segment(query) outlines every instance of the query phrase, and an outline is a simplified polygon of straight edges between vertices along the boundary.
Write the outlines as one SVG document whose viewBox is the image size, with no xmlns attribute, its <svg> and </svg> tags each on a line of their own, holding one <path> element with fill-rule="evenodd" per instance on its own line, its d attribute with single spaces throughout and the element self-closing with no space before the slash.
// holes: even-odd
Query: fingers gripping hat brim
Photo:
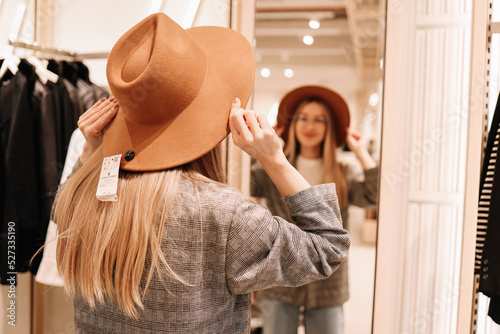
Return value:
<svg viewBox="0 0 500 334">
<path fill-rule="evenodd" d="M 148 171 L 161 170 L 182 165 L 197 159 L 211 150 L 229 134 L 228 120 L 232 102 L 237 96 L 241 99 L 243 107 L 247 104 L 253 86 L 255 67 L 253 50 L 246 38 L 236 31 L 220 27 L 196 27 L 185 30 L 206 55 L 206 67 L 203 73 L 195 73 L 202 78 L 201 85 L 197 93 L 182 110 L 168 110 L 167 102 L 152 107 L 157 112 L 174 113 L 165 121 L 137 122 L 135 116 L 130 118 L 130 112 L 122 107 L 120 96 L 115 95 L 120 107 L 116 117 L 104 134 L 103 151 L 105 156 L 122 154 L 121 169 L 132 171 Z M 156 71 L 176 71 L 169 68 L 169 58 L 159 58 Z M 190 76 L 179 74 L 178 85 L 191 85 L 184 78 Z M 134 157 L 129 161 L 123 158 L 129 150 L 134 152 Z M 157 86 L 151 90 L 168 90 L 168 87 L 162 87 L 163 82 L 159 81 Z M 142 74 L 154 75 L 154 72 L 148 72 L 149 63 Z M 195 71 L 195 68 L 184 68 L 183 71 Z M 149 99 L 147 88 L 143 100 Z M 152 110 L 138 110 L 147 114 Z M 184 47 L 181 42 L 177 47 Z M 161 50 L 153 50 L 152 52 L 161 52 Z M 112 92 L 113 88 L 110 82 Z"/>
</svg>

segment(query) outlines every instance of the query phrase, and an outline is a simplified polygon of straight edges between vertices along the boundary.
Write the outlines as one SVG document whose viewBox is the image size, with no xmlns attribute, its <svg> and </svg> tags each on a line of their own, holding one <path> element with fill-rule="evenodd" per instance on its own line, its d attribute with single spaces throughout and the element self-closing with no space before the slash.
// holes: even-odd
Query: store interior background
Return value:
<svg viewBox="0 0 500 334">
<path fill-rule="evenodd" d="M 471 149 L 463 138 L 471 138 L 473 125 L 478 123 L 476 137 L 482 136 L 482 110 L 475 117 L 481 120 L 467 123 L 468 95 L 484 91 L 484 77 L 470 79 L 477 86 L 469 87 L 471 44 L 471 29 L 477 12 L 493 3 L 497 4 L 493 17 L 500 21 L 498 1 L 400 0 L 155 0 L 140 2 L 129 0 L 116 1 L 88 0 L 0 0 L 0 57 L 13 51 L 6 41 L 20 28 L 18 38 L 81 53 L 108 52 L 119 37 L 133 25 L 152 12 L 165 12 L 184 27 L 204 25 L 233 26 L 254 41 L 257 66 L 252 108 L 268 113 L 271 121 L 280 97 L 289 90 L 302 84 L 318 84 L 330 87 L 344 96 L 351 110 L 351 127 L 361 131 L 367 140 L 373 140 L 374 156 L 381 159 L 382 174 L 399 176 L 402 165 L 427 141 L 429 130 L 439 130 L 451 140 L 437 143 L 437 153 L 426 154 L 397 185 L 381 178 L 381 205 L 379 213 L 377 249 L 375 243 L 377 222 L 367 220 L 365 209 L 351 208 L 350 230 L 353 240 L 349 270 L 351 298 L 345 305 L 346 334 L 371 333 L 373 320 L 374 333 L 468 333 L 469 328 L 458 323 L 471 323 L 472 283 L 468 270 L 472 265 L 474 229 L 467 210 L 478 186 L 465 158 L 473 150 L 480 151 L 480 145 Z M 5 316 L 0 317 L 0 333 L 73 333 L 72 304 L 61 289 L 38 284 L 27 274 L 19 274 L 17 291 L 17 327 L 8 327 Z M 107 59 L 87 59 L 92 81 L 106 87 L 105 67 Z M 500 42 L 495 34 L 493 51 L 497 61 L 491 64 L 493 86 L 489 106 L 493 110 L 498 90 L 498 53 Z M 480 312 L 478 333 L 497 333 L 499 328 L 486 318 L 487 306 L 485 301 Z M 460 108 L 456 124 L 445 124 L 446 112 Z M 8 288 L 1 286 L 0 316 L 6 308 Z M 25 18 L 21 27 L 16 16 L 25 7 Z M 310 20 L 319 20 L 320 28 L 315 30 L 308 25 Z M 306 34 L 315 38 L 312 45 L 303 44 Z M 32 52 L 16 49 L 15 53 L 21 57 Z M 348 152 L 342 157 L 351 163 L 356 162 Z M 486 35 L 486 25 L 475 27 Z M 285 75 L 286 69 L 293 70 L 293 78 Z"/>
</svg>

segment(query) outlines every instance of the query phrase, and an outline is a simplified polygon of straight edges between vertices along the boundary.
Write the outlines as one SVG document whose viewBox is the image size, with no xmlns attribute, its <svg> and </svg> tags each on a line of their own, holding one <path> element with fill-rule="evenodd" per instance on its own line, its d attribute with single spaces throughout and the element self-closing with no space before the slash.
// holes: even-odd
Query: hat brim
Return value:
<svg viewBox="0 0 500 334">
<path fill-rule="evenodd" d="M 345 142 L 347 133 L 346 128 L 348 128 L 350 123 L 350 115 L 348 106 L 344 99 L 339 94 L 328 88 L 321 86 L 310 85 L 299 87 L 287 93 L 282 99 L 279 105 L 278 109 L 277 128 L 285 128 L 281 136 L 286 143 L 288 139 L 289 126 L 299 104 L 306 99 L 315 97 L 323 100 L 329 105 L 332 112 L 333 121 L 337 145 L 342 146 Z"/>
<path fill-rule="evenodd" d="M 246 106 L 250 97 L 254 80 L 255 64 L 252 47 L 242 35 L 235 31 L 225 28 L 212 26 L 210 27 L 195 27 L 186 30 L 205 52 L 208 60 L 208 68 L 205 81 L 198 94 L 189 106 L 168 124 L 148 125 L 134 123 L 127 119 L 124 112 L 120 109 L 115 118 L 104 134 L 103 144 L 102 148 L 104 156 L 122 154 L 120 169 L 131 171 L 149 171 L 162 170 L 182 165 L 195 160 L 207 153 L 222 141 L 229 133 L 228 120 L 233 100 L 238 96 L 242 102 L 242 106 Z M 129 161 L 125 160 L 124 155 L 129 151 L 135 151 L 135 157 Z"/>
</svg>

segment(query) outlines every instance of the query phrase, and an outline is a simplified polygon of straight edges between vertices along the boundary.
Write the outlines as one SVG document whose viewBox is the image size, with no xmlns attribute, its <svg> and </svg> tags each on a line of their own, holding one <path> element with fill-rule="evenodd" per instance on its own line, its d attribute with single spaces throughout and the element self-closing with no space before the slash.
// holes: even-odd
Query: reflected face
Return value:
<svg viewBox="0 0 500 334">
<path fill-rule="evenodd" d="M 295 129 L 296 137 L 302 148 L 313 149 L 319 149 L 325 138 L 327 127 L 327 118 L 326 111 L 322 105 L 314 101 L 306 104 L 297 112 L 295 124 Z"/>
</svg>

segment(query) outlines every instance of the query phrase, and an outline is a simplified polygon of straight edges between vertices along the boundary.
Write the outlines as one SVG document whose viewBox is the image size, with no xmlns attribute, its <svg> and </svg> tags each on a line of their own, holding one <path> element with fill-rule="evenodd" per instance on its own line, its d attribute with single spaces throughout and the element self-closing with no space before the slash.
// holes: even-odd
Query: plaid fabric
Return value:
<svg viewBox="0 0 500 334">
<path fill-rule="evenodd" d="M 348 274 L 348 259 L 330 276 L 326 279 L 313 282 L 309 284 L 294 288 L 286 287 L 278 287 L 260 291 L 256 294 L 258 302 L 261 298 L 276 299 L 291 304 L 302 306 L 308 309 L 337 306 L 347 301 L 349 297 Z M 363 175 L 357 175 L 350 165 L 345 165 L 348 194 L 348 202 L 342 210 L 342 219 L 345 229 L 349 230 L 348 221 L 349 220 L 347 206 L 353 205 L 365 208 L 372 207 L 377 204 L 378 190 L 378 167 L 363 171 Z M 257 197 L 264 198 L 266 205 L 272 213 L 290 221 L 288 207 L 283 197 L 259 163 L 253 163 L 252 172 L 251 195 Z"/>
<path fill-rule="evenodd" d="M 145 309 L 139 312 L 139 320 L 128 318 L 110 301 L 99 305 L 93 310 L 78 296 L 74 296 L 75 316 L 76 333 L 250 333 L 250 292 L 276 286 L 297 286 L 330 276 L 346 257 L 350 243 L 348 232 L 343 228 L 334 185 L 319 185 L 287 197 L 286 202 L 296 224 L 292 224 L 276 216 L 230 188 L 222 188 L 210 183 L 198 191 L 190 181 L 182 180 L 179 194 L 174 201 L 174 213 L 166 223 L 164 233 L 163 252 L 170 267 L 184 283 L 162 270 L 163 283 L 156 274 L 144 298 Z"/>
</svg>

